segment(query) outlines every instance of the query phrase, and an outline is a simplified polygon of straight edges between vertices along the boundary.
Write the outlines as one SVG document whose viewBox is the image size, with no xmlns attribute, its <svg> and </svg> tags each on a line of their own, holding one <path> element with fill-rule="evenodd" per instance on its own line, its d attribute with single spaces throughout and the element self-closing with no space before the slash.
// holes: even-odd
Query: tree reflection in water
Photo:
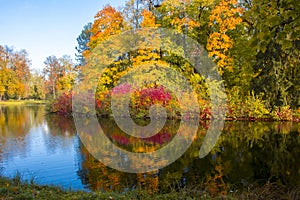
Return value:
<svg viewBox="0 0 300 200">
<path fill-rule="evenodd" d="M 135 189 L 143 189 L 151 193 L 161 193 L 184 187 L 206 192 L 212 195 L 225 194 L 229 191 L 240 191 L 253 185 L 261 186 L 268 182 L 280 185 L 287 189 L 291 189 L 296 185 L 300 185 L 300 123 L 284 122 L 226 122 L 222 133 L 217 143 L 211 152 L 205 158 L 199 159 L 199 150 L 209 125 L 209 121 L 201 121 L 196 138 L 192 144 L 184 154 L 172 164 L 154 172 L 142 174 L 125 173 L 109 168 L 95 159 L 81 142 L 77 135 L 73 119 L 54 115 L 45 115 L 43 106 L 30 107 L 24 106 L 16 107 L 0 107 L 0 134 L 1 138 L 0 155 L 0 161 L 9 161 L 10 157 L 25 159 L 32 162 L 29 157 L 35 149 L 31 149 L 32 145 L 38 141 L 37 135 L 42 143 L 35 146 L 46 150 L 45 155 L 56 155 L 60 158 L 69 161 L 54 164 L 48 162 L 57 169 L 65 169 L 64 173 L 74 174 L 76 169 L 75 179 L 80 179 L 83 186 L 90 190 L 117 191 L 125 191 Z M 100 119 L 99 121 L 107 136 L 114 144 L 128 151 L 139 152 L 146 152 L 155 151 L 163 147 L 173 139 L 179 126 L 179 121 L 168 121 L 160 133 L 149 138 L 140 139 L 128 135 L 122 132 L 111 119 Z M 53 172 L 46 164 L 47 169 L 41 169 L 31 163 L 24 163 L 20 160 L 24 164 L 45 174 L 45 170 L 54 174 L 63 173 L 59 171 Z M 63 156 L 74 156 L 76 167 L 68 167 L 73 164 Z M 34 133 L 35 127 L 44 127 L 48 130 L 41 131 L 38 135 Z M 143 161 L 137 160 L 135 164 L 140 165 Z M 37 157 L 46 161 L 49 157 Z M 72 180 L 58 180 L 62 182 Z M 48 146 L 42 148 L 42 144 Z M 144 161 L 150 163 L 155 161 Z M 75 152 L 65 152 L 70 150 Z M 49 181 L 53 181 L 50 176 Z M 59 152 L 63 154 L 54 154 Z"/>
<path fill-rule="evenodd" d="M 23 155 L 25 152 L 22 150 L 25 148 L 25 144 L 24 140 L 26 135 L 30 129 L 35 128 L 43 124 L 44 106 L 0 106 L 0 160 L 2 160 L 1 156 L 3 156 L 3 152 L 2 152 L 4 148 L 11 145 L 6 143 L 9 141 L 13 141 L 11 142 L 19 145 L 14 145 L 14 148 L 12 148 L 12 152 L 8 152 L 6 156 L 13 155 Z"/>
<path fill-rule="evenodd" d="M 141 174 L 133 174 L 121 172 L 105 166 L 93 158 L 82 145 L 81 150 L 84 157 L 82 164 L 83 172 L 82 177 L 88 185 L 91 190 L 122 191 L 125 189 L 140 188 L 147 189 L 150 193 L 165 192 L 178 188 L 187 187 L 198 187 L 199 190 L 204 190 L 211 194 L 225 194 L 231 189 L 235 189 L 240 190 L 254 184 L 260 185 L 269 182 L 275 182 L 290 187 L 300 184 L 300 160 L 299 156 L 300 150 L 299 123 L 281 122 L 228 122 L 226 123 L 222 134 L 212 152 L 203 159 L 199 159 L 199 151 L 206 131 L 209 125 L 208 122 L 202 122 L 197 135 L 193 143 L 186 153 L 174 163 L 156 172 Z M 127 150 L 138 152 L 145 152 L 157 150 L 167 143 L 173 137 L 179 122 L 168 122 L 158 136 L 151 138 L 143 139 L 137 142 L 137 139 L 127 136 L 117 127 L 113 120 L 104 119 L 100 122 L 106 134 L 115 144 Z"/>
</svg>

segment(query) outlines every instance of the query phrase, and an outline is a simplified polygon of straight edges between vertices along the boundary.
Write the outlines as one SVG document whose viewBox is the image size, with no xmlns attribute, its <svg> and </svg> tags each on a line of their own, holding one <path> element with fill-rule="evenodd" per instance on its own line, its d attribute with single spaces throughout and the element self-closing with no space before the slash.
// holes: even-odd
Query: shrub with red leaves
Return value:
<svg viewBox="0 0 300 200">
<path fill-rule="evenodd" d="M 72 113 L 72 92 L 64 92 L 63 94 L 58 97 L 52 105 L 52 112 L 57 113 L 60 115 L 71 115 Z"/>
<path fill-rule="evenodd" d="M 159 133 L 152 136 L 148 138 L 143 138 L 142 140 L 146 142 L 155 144 L 162 145 L 169 142 L 171 138 L 171 134 L 167 132 L 162 132 L 164 133 Z"/>
<path fill-rule="evenodd" d="M 160 87 L 146 88 L 141 90 L 140 93 L 140 98 L 141 102 L 146 102 L 150 101 L 151 104 L 158 102 L 163 103 L 163 105 L 167 104 L 172 98 L 170 93 L 168 91 L 167 92 L 163 86 L 158 86 Z"/>
<path fill-rule="evenodd" d="M 117 142 L 122 145 L 127 145 L 131 142 L 129 140 L 126 136 L 120 135 L 113 135 L 111 136 L 112 140 L 115 140 L 113 141 Z"/>
</svg>

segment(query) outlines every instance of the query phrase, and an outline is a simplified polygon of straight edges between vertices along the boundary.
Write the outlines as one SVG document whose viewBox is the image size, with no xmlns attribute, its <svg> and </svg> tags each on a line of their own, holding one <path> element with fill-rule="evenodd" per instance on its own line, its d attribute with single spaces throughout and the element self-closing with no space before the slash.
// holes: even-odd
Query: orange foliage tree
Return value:
<svg viewBox="0 0 300 200">
<path fill-rule="evenodd" d="M 224 70 L 232 71 L 233 67 L 233 59 L 230 54 L 230 49 L 233 47 L 234 43 L 233 39 L 230 36 L 230 31 L 236 29 L 236 26 L 242 22 L 241 14 L 243 13 L 242 8 L 238 7 L 238 0 L 221 0 L 215 7 L 212 11 L 211 16 L 210 14 L 209 21 L 210 19 L 209 25 L 212 29 L 207 42 L 207 46 L 206 46 L 210 56 L 216 61 L 220 73 L 223 74 Z"/>
<path fill-rule="evenodd" d="M 120 33 L 123 27 L 123 18 L 121 12 L 118 11 L 114 8 L 109 5 L 108 5 L 98 12 L 95 16 L 95 20 L 93 24 L 91 29 L 92 35 L 89 42 L 88 46 L 92 49 L 95 47 L 110 36 L 116 34 Z"/>
</svg>

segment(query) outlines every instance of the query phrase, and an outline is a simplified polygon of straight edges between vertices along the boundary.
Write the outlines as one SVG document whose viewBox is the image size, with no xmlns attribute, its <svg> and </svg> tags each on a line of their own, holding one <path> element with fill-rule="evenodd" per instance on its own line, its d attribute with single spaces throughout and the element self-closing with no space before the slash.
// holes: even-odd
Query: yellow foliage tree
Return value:
<svg viewBox="0 0 300 200">
<path fill-rule="evenodd" d="M 216 61 L 220 73 L 223 74 L 224 70 L 232 71 L 233 67 L 233 59 L 230 55 L 230 49 L 234 46 L 234 42 L 228 33 L 231 29 L 232 30 L 236 29 L 236 26 L 242 22 L 242 18 L 240 17 L 243 12 L 242 8 L 238 7 L 238 0 L 221 0 L 215 7 L 212 12 L 209 18 L 209 25 L 213 30 L 209 37 L 207 42 L 207 46 L 206 46 L 210 56 Z"/>
<path fill-rule="evenodd" d="M 142 12 L 143 21 L 141 22 L 141 26 L 142 28 L 147 27 L 159 27 L 159 24 L 156 24 L 156 20 L 154 15 L 152 14 L 153 13 L 147 10 L 145 8 Z"/>
</svg>

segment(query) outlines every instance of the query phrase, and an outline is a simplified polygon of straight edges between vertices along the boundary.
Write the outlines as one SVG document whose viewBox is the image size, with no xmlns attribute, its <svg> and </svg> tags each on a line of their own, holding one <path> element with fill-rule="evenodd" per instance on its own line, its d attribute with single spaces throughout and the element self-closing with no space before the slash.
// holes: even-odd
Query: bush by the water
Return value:
<svg viewBox="0 0 300 200">
<path fill-rule="evenodd" d="M 237 92 L 228 95 L 228 102 L 226 106 L 227 111 L 226 114 L 226 118 L 230 120 L 265 120 L 288 121 L 300 121 L 300 108 L 297 110 L 293 110 L 288 106 L 276 107 L 272 109 L 268 108 L 263 100 L 257 96 L 250 94 L 244 99 L 240 98 L 240 96 Z M 130 97 L 130 113 L 133 118 L 145 118 L 149 117 L 149 110 L 151 105 L 159 104 L 165 107 L 168 114 L 168 118 L 173 118 L 177 119 L 181 116 L 179 103 L 177 98 L 169 91 L 162 86 L 157 86 L 159 87 L 145 88 L 134 91 Z M 124 84 L 115 88 L 111 91 L 107 91 L 96 93 L 94 98 L 91 95 L 89 96 L 82 97 L 87 104 L 91 104 L 91 100 L 95 99 L 95 110 L 99 116 L 111 116 L 111 98 L 114 94 L 122 106 L 126 97 L 130 92 L 130 84 Z M 64 92 L 56 99 L 53 102 L 50 106 L 49 111 L 61 115 L 72 115 L 72 98 L 73 92 Z M 211 106 L 209 100 L 202 99 L 198 99 L 198 103 L 200 108 L 200 113 L 199 118 L 203 120 L 211 119 Z M 85 109 L 89 109 L 87 105 Z M 89 110 L 85 111 L 89 113 Z"/>
</svg>

